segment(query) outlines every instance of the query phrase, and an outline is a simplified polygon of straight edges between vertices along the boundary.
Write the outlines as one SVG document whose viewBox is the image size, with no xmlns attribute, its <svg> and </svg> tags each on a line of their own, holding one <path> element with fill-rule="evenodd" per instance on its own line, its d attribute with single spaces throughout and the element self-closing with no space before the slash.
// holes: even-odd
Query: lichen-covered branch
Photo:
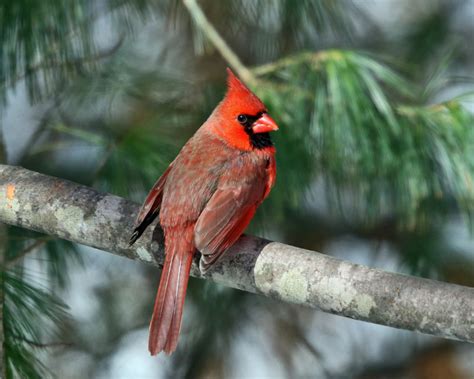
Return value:
<svg viewBox="0 0 474 379">
<path fill-rule="evenodd" d="M 225 258 L 204 278 L 232 287 L 315 308 L 354 319 L 450 338 L 474 342 L 474 288 L 467 287 L 382 271 L 326 256 L 316 252 L 248 236 L 244 236 L 233 246 Z M 163 245 L 159 226 L 153 230 L 155 242 L 151 243 L 153 233 L 150 229 L 131 249 L 128 245 L 132 224 L 138 210 L 138 205 L 130 201 L 61 179 L 51 177 L 17 167 L 0 165 L 0 221 L 77 242 L 132 259 L 156 265 L 162 264 L 163 256 Z M 194 276 L 201 276 L 195 266 L 192 272 Z"/>
<path fill-rule="evenodd" d="M 7 366 L 7 362 L 5 350 L 5 345 L 4 310 L 5 291 L 4 280 L 5 275 L 4 275 L 7 251 L 7 226 L 0 220 L 0 378 L 6 378 Z M 0 164 L 5 163 L 7 159 L 6 145 L 5 147 L 2 128 L 0 126 Z"/>
</svg>

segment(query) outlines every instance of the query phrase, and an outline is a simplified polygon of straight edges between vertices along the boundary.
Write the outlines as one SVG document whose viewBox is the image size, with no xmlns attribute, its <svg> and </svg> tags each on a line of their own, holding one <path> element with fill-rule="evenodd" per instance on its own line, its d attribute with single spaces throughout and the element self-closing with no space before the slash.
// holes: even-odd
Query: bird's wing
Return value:
<svg viewBox="0 0 474 379">
<path fill-rule="evenodd" d="M 147 196 L 139 212 L 136 220 L 135 225 L 134 231 L 130 240 L 130 246 L 142 235 L 145 230 L 153 221 L 158 215 L 162 199 L 163 189 L 167 178 L 170 171 L 172 167 L 172 163 L 161 176 L 154 185 Z"/>
<path fill-rule="evenodd" d="M 275 180 L 275 164 L 272 156 L 261 175 L 255 175 L 254 180 L 237 182 L 225 179 L 232 176 L 231 172 L 220 181 L 217 189 L 205 207 L 198 219 L 195 227 L 194 236 L 196 247 L 201 253 L 200 269 L 204 273 L 212 266 L 227 248 L 234 244 L 249 224 L 255 213 L 256 209 L 268 194 Z"/>
<path fill-rule="evenodd" d="M 226 188 L 217 190 L 212 197 L 201 214 L 196 224 L 194 234 L 194 240 L 197 248 L 201 253 L 200 268 L 203 273 L 211 267 L 227 248 L 231 246 L 241 235 L 251 220 L 259 203 L 258 199 L 252 199 L 248 188 Z"/>
</svg>

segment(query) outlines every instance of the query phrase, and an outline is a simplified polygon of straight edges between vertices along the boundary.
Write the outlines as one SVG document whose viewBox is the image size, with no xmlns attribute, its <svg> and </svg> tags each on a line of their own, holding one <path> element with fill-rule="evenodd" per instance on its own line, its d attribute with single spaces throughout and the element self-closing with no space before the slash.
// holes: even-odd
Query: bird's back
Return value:
<svg viewBox="0 0 474 379">
<path fill-rule="evenodd" d="M 215 190 L 219 179 L 226 168 L 240 153 L 232 149 L 215 136 L 202 128 L 186 143 L 173 163 L 164 187 L 160 215 L 160 225 L 166 229 L 170 227 L 184 225 L 195 222 Z"/>
</svg>

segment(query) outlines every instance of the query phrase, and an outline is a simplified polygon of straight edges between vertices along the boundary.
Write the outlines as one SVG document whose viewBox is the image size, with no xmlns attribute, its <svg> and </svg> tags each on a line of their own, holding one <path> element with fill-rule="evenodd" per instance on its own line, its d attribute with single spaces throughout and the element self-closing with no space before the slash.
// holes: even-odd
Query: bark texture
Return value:
<svg viewBox="0 0 474 379">
<path fill-rule="evenodd" d="M 474 288 L 387 272 L 337 259 L 315 252 L 250 236 L 243 236 L 218 265 L 203 278 L 232 287 L 282 300 L 315 308 L 346 317 L 448 338 L 474 342 Z M 155 265 L 161 265 L 163 258 L 163 242 L 160 227 L 155 227 L 153 233 L 150 229 L 132 248 L 127 245 L 139 205 L 114 195 L 100 193 L 91 188 L 16 167 L 0 165 L 0 221 L 51 235 L 93 247 L 132 259 Z M 198 268 L 194 266 L 192 272 L 194 276 L 201 277 Z"/>
</svg>

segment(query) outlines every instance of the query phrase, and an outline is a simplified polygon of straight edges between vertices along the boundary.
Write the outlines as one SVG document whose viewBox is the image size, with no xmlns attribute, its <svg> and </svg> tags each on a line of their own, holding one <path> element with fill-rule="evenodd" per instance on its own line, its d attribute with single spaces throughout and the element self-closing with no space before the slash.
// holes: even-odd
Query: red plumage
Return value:
<svg viewBox="0 0 474 379">
<path fill-rule="evenodd" d="M 264 105 L 228 68 L 228 89 L 225 97 L 208 119 L 187 143 L 150 191 L 139 213 L 131 243 L 135 242 L 151 222 L 158 216 L 165 238 L 165 260 L 150 326 L 149 349 L 152 356 L 164 350 L 169 355 L 176 349 L 180 329 L 185 296 L 193 258 L 196 251 L 201 252 L 200 269 L 204 274 L 241 235 L 253 217 L 257 208 L 268 195 L 274 183 L 276 174 L 275 151 L 267 132 L 279 129 L 268 115 Z"/>
</svg>

